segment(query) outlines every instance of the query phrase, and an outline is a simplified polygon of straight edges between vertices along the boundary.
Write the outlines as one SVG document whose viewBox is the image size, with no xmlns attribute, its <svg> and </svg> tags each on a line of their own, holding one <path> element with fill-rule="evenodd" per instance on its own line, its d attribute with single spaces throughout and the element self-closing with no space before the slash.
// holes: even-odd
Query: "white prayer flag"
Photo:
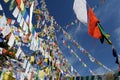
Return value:
<svg viewBox="0 0 120 80">
<path fill-rule="evenodd" d="M 12 20 L 11 24 L 14 24 L 15 22 L 15 20 Z"/>
<path fill-rule="evenodd" d="M 22 27 L 24 22 L 24 21 L 23 17 L 20 22 L 20 27 Z"/>
<path fill-rule="evenodd" d="M 3 48 L 0 48 L 0 54 L 2 54 L 2 52 Z"/>
<path fill-rule="evenodd" d="M 22 51 L 20 47 L 19 47 L 16 54 L 15 53 L 16 58 L 18 58 Z"/>
<path fill-rule="evenodd" d="M 12 14 L 16 19 L 19 13 L 19 11 L 18 7 L 16 7 L 13 12 Z"/>
<path fill-rule="evenodd" d="M 14 33 L 12 33 L 8 42 L 8 44 L 11 48 L 13 45 L 15 40 L 15 36 L 12 34 Z"/>
<path fill-rule="evenodd" d="M 23 51 L 22 52 L 20 58 L 23 59 L 24 59 L 25 55 Z"/>
<path fill-rule="evenodd" d="M 37 49 L 38 43 L 36 39 L 35 40 L 36 31 L 32 39 L 30 49 L 34 51 L 38 49 L 38 47 Z"/>
<path fill-rule="evenodd" d="M 79 19 L 82 23 L 87 24 L 87 11 L 86 4 L 86 0 L 74 0 L 74 2 L 73 9 L 75 13 L 77 18 L 78 18 L 78 21 Z"/>
<path fill-rule="evenodd" d="M 2 31 L 3 37 L 7 36 L 11 31 L 10 27 L 9 26 L 5 26 L 4 30 Z"/>
<path fill-rule="evenodd" d="M 17 21 L 19 24 L 22 18 L 22 16 L 20 12 L 18 15 Z"/>
<path fill-rule="evenodd" d="M 27 62 L 27 60 L 25 59 L 23 64 L 23 68 L 26 68 Z"/>
<path fill-rule="evenodd" d="M 21 72 L 20 80 L 24 80 L 25 76 L 26 76 L 24 72 Z"/>
<path fill-rule="evenodd" d="M 32 30 L 32 19 L 33 13 L 34 1 L 33 1 L 31 6 L 30 9 L 30 28 L 29 26 L 31 32 Z"/>
<path fill-rule="evenodd" d="M 28 27 L 26 23 L 27 22 L 24 22 L 23 27 L 23 31 L 28 31 Z"/>
<path fill-rule="evenodd" d="M 30 68 L 30 63 L 28 61 L 27 67 L 25 73 L 27 74 Z"/>
<path fill-rule="evenodd" d="M 25 21 L 28 23 L 29 23 L 29 15 L 27 15 L 27 17 Z"/>
<path fill-rule="evenodd" d="M 74 70 L 72 65 L 71 68 L 71 72 L 75 71 Z"/>
<path fill-rule="evenodd" d="M 0 10 L 3 10 L 1 3 L 0 5 Z"/>
<path fill-rule="evenodd" d="M 91 62 L 95 62 L 95 58 L 91 56 L 89 58 Z"/>
<path fill-rule="evenodd" d="M 7 20 L 4 14 L 2 18 L 0 18 L 0 28 L 2 28 L 6 26 Z"/>
</svg>

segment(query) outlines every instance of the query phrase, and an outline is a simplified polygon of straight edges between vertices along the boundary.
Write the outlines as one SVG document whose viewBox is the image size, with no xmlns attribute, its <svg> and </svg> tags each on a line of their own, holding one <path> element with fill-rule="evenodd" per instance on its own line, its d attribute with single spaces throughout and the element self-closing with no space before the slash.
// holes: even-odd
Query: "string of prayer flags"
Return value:
<svg viewBox="0 0 120 80">
<path fill-rule="evenodd" d="M 74 54 L 74 55 L 82 64 L 85 68 L 88 67 L 89 69 L 90 74 L 94 75 L 95 73 L 89 68 L 85 62 L 83 62 L 83 60 L 76 54 L 78 53 L 74 53 L 76 52 L 72 49 L 71 50 L 71 46 L 67 43 L 68 44 L 64 44 L 65 40 L 63 38 L 63 41 L 62 41 L 64 45 L 68 46 L 70 46 L 66 48 L 70 49 L 71 53 Z"/>
<path fill-rule="evenodd" d="M 9 9 L 12 13 L 12 15 L 15 19 L 14 20 L 11 18 L 6 18 L 6 14 L 0 18 L 0 27 L 1 35 L 3 35 L 4 36 L 0 36 L 0 53 L 1 55 L 2 53 L 2 59 L 0 55 L 0 59 L 4 62 L 8 62 L 10 64 L 5 64 L 0 62 L 0 66 L 1 64 L 5 70 L 9 66 L 14 69 L 12 71 L 11 69 L 9 70 L 13 72 L 13 74 L 17 73 L 18 70 L 15 69 L 20 69 L 21 74 L 19 77 L 19 71 L 16 78 L 16 79 L 20 79 L 21 77 L 21 80 L 27 79 L 30 80 L 35 79 L 33 75 L 36 73 L 38 78 L 39 79 L 45 79 L 51 77 L 54 79 L 59 79 L 61 78 L 60 74 L 62 74 L 66 79 L 68 78 L 65 77 L 70 76 L 69 80 L 75 78 L 76 75 L 78 75 L 78 72 L 71 67 L 67 60 L 66 60 L 62 54 L 62 53 L 59 48 L 56 40 L 56 36 L 54 27 L 55 25 L 54 18 L 49 15 L 49 12 L 46 6 L 45 0 L 41 0 L 40 3 L 36 0 L 35 1 L 31 0 L 30 1 L 28 0 L 3 0 L 7 2 L 6 3 L 10 2 Z M 98 61 L 92 56 L 74 40 L 72 38 L 68 33 L 61 28 L 62 31 L 67 38 L 73 42 L 74 46 L 75 46 L 80 49 L 83 53 L 86 53 L 89 58 L 91 62 L 95 62 L 108 70 L 108 68 Z M 74 50 L 72 50 L 70 45 L 65 41 L 62 42 L 67 46 L 67 47 L 81 63 L 83 67 L 88 68 L 89 72 L 93 75 L 95 74 L 88 66 L 77 54 Z M 81 22 L 85 24 L 87 23 L 86 12 L 86 1 L 85 0 L 82 2 L 83 1 L 79 1 L 81 5 L 81 9 L 85 9 L 85 10 L 81 11 L 82 16 L 85 11 L 85 14 L 83 18 L 78 16 L 77 17 Z M 69 27 L 71 25 L 75 25 L 73 24 L 78 23 L 78 20 L 76 20 L 65 26 Z M 37 28 L 36 26 L 36 22 L 35 24 L 33 23 L 34 19 L 34 15 L 36 17 L 37 15 Z M 79 2 L 76 0 L 73 6 L 79 6 L 76 2 Z M 11 54 L 13 53 L 15 57 L 11 57 L 7 54 Z M 1 46 L 1 42 L 4 43 L 5 48 Z M 102 31 L 101 27 L 102 26 L 98 24 L 99 29 Z M 17 61 L 9 61 L 9 59 L 13 59 Z M 108 39 L 109 37 L 109 35 L 104 36 Z M 30 9 L 30 12 L 28 13 L 29 10 L 27 9 Z M 76 11 L 75 12 L 74 10 L 75 14 L 77 14 Z M 85 78 L 83 79 L 89 79 L 87 78 L 89 77 Z M 74 77 L 70 77 L 73 76 L 74 74 Z M 0 9 L 1 11 L 2 9 L 2 8 Z M 37 72 L 40 71 L 40 73 Z M 73 9 L 76 10 L 75 8 Z M 38 28 L 39 30 L 36 29 Z M 8 39 L 3 39 L 6 38 Z M 115 49 L 114 52 L 115 54 Z M 23 49 L 24 47 L 24 51 Z M 32 51 L 32 55 L 31 53 Z"/>
<path fill-rule="evenodd" d="M 6 18 L 7 13 L 6 15 L 2 17 L 2 21 L 0 21 L 0 25 L 1 31 L 3 35 L 1 38 L 2 40 L 1 40 L 3 43 L 3 40 L 6 41 L 2 38 L 7 37 L 8 42 L 6 44 L 11 47 L 10 48 L 11 49 L 6 49 L 9 48 L 10 47 L 6 47 L 5 46 L 5 50 L 2 46 L 1 50 L 2 54 L 5 53 L 5 54 L 9 52 L 9 53 L 11 52 L 15 54 L 14 57 L 9 57 L 8 54 L 4 56 L 9 59 L 13 58 L 13 59 L 17 60 L 9 62 L 13 64 L 12 68 L 16 69 L 17 67 L 23 73 L 20 75 L 21 79 L 27 78 L 30 79 L 30 77 L 29 77 L 32 67 L 33 67 L 37 70 L 41 70 L 41 69 L 45 70 L 45 75 L 47 72 L 47 75 L 50 75 L 51 71 L 53 73 L 57 72 L 58 73 L 66 74 L 64 75 L 74 74 L 69 72 L 71 71 L 67 70 L 67 69 L 69 66 L 66 60 L 62 62 L 64 59 L 60 52 L 57 44 L 54 38 L 55 38 L 53 22 L 53 20 L 54 19 L 50 18 L 49 13 L 47 10 L 45 3 L 42 6 L 44 10 L 43 12 L 41 9 L 41 14 L 39 15 L 42 15 L 40 21 L 40 26 L 44 26 L 41 28 L 45 28 L 41 32 L 45 33 L 43 35 L 43 37 L 48 36 L 49 36 L 48 40 L 42 39 L 42 41 L 40 39 L 42 38 L 39 38 L 39 32 L 36 32 L 35 28 L 33 31 L 32 28 L 30 33 L 29 29 L 30 31 L 29 26 L 30 19 L 26 9 L 25 8 L 24 6 L 23 10 L 20 6 L 18 8 L 18 5 L 20 5 L 22 0 L 18 0 L 20 3 L 18 4 L 17 2 L 17 6 L 16 5 L 16 1 L 14 0 L 12 0 L 10 3 L 9 7 L 12 13 L 13 18 L 14 16 L 14 20 L 11 18 Z M 35 52 L 35 54 L 31 56 L 30 52 L 29 52 L 28 48 L 34 50 L 30 50 L 34 52 Z M 40 51 L 40 55 L 39 56 L 35 56 L 37 51 Z M 38 60 L 39 64 L 34 63 L 32 66 L 30 63 L 31 62 L 32 64 L 35 60 L 36 63 Z M 41 61 L 39 63 L 39 58 L 41 55 L 43 56 Z M 45 42 L 44 46 L 41 46 L 41 45 L 43 41 L 44 42 L 45 40 Z M 34 26 L 32 23 L 32 17 L 30 16 L 31 17 L 31 21 L 32 27 Z M 48 43 L 49 39 L 51 42 L 51 44 Z M 46 24 L 48 23 L 49 20 L 50 24 Z M 30 4 L 33 2 L 31 0 Z M 42 51 L 40 47 L 44 48 L 42 49 Z M 51 46 L 51 48 L 47 47 L 50 46 Z M 17 70 L 14 72 L 17 73 Z M 16 79 L 18 78 L 20 77 L 16 77 Z M 29 7 L 30 8 L 32 6 L 29 6 Z M 5 65 L 9 66 L 8 64 Z M 33 9 L 32 13 L 34 11 Z M 46 28 L 43 27 L 47 26 L 46 27 Z M 54 61 L 52 60 L 53 58 L 54 60 Z M 22 49 L 24 48 L 25 50 Z M 58 50 L 59 52 L 56 51 Z M 46 55 L 43 54 L 45 53 Z M 53 67 L 55 68 L 50 68 Z M 46 75 L 44 76 L 47 77 Z M 73 24 L 72 22 L 71 24 Z M 52 25 L 52 29 L 51 27 Z M 44 18 L 46 19 L 43 19 Z M 6 31 L 8 32 L 5 32 Z M 49 59 L 50 58 L 52 59 Z"/>
<path fill-rule="evenodd" d="M 109 71 L 113 71 L 107 67 L 101 63 L 101 62 L 96 59 L 86 50 L 80 45 L 78 45 L 80 44 L 76 42 L 72 37 L 73 36 L 71 36 L 60 26 L 58 26 L 61 31 L 62 29 L 62 31 L 66 38 L 67 38 L 73 42 L 74 46 L 75 46 L 81 51 L 83 52 L 81 53 L 85 53 L 88 57 L 90 60 L 90 62 L 92 58 L 93 59 L 92 62 L 94 61 L 95 63 L 101 66 L 107 70 Z M 68 37 L 69 36 L 71 37 Z"/>
</svg>

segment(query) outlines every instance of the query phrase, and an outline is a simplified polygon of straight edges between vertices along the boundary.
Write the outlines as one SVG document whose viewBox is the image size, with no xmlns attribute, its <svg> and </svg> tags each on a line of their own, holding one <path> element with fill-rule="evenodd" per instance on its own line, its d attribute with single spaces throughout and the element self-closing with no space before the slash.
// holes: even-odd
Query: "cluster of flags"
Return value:
<svg viewBox="0 0 120 80">
<path fill-rule="evenodd" d="M 0 70 L 1 74 L 0 75 L 0 79 L 13 80 L 17 79 L 18 80 L 23 80 L 27 78 L 30 80 L 37 79 L 35 80 L 44 79 L 51 79 L 49 78 L 56 79 L 69 79 L 73 78 L 70 76 L 73 76 L 77 78 L 75 79 L 83 80 L 85 78 L 84 77 L 80 76 L 78 72 L 74 69 L 72 65 L 68 63 L 67 59 L 63 56 L 61 51 L 57 43 L 56 39 L 55 30 L 54 26 L 56 26 L 56 22 L 54 18 L 52 18 L 54 17 L 49 15 L 49 12 L 46 6 L 45 0 L 39 0 L 41 1 L 35 0 L 4 0 L 0 2 Z M 77 19 L 66 26 L 67 28 L 69 25 L 73 25 L 79 22 L 78 21 L 78 20 L 83 23 L 84 25 L 88 24 L 88 34 L 95 38 L 100 39 L 101 43 L 103 43 L 105 39 L 108 44 L 112 45 L 112 43 L 110 39 L 109 40 L 110 35 L 105 33 L 105 32 L 102 27 L 99 20 L 98 20 L 93 11 L 90 7 L 87 3 L 86 0 L 75 0 L 73 8 L 76 15 L 78 19 L 77 21 Z M 91 55 L 88 51 L 83 48 L 74 40 L 72 38 L 62 27 L 57 24 L 57 25 L 66 37 L 73 42 L 74 45 L 84 53 L 86 53 L 88 57 L 91 61 L 96 63 L 104 68 L 109 71 L 113 71 L 107 67 L 100 62 Z M 81 62 L 83 66 L 88 68 L 89 72 L 94 76 L 95 74 L 81 58 L 75 52 L 68 43 L 64 40 L 63 39 L 63 43 L 70 49 L 72 54 L 74 54 L 77 59 Z M 119 56 L 117 53 L 115 48 L 113 48 L 113 55 L 116 59 L 116 64 L 120 64 Z M 90 78 L 86 76 L 85 79 L 89 79 L 93 80 L 95 79 L 94 77 Z M 6 8 L 10 9 L 6 12 L 5 9 L 6 11 L 5 5 L 10 5 Z M 87 5 L 89 6 L 87 13 L 87 8 L 86 4 Z M 37 7 L 37 6 L 41 6 L 42 7 Z M 77 10 L 79 7 L 79 11 Z M 8 16 L 8 12 L 10 13 Z"/>
<path fill-rule="evenodd" d="M 79 75 L 78 73 L 68 62 L 62 54 L 61 50 L 60 50 L 56 40 L 54 25 L 54 21 L 53 17 L 49 15 L 48 8 L 47 10 L 45 0 L 41 0 L 37 5 L 37 0 L 34 1 L 30 0 L 31 1 L 23 0 L 11 0 L 13 1 L 9 1 L 5 2 L 5 1 L 0 2 L 0 9 L 2 12 L 0 20 L 0 59 L 0 67 L 2 68 L 0 78 L 3 79 L 12 77 L 13 78 L 9 80 L 19 79 L 17 80 L 23 80 L 26 78 L 28 78 L 30 80 L 35 79 L 39 80 L 40 79 L 50 78 L 52 75 L 52 78 L 61 78 L 66 76 L 75 75 Z M 9 9 L 6 13 L 5 8 L 6 9 L 4 5 L 8 5 L 9 6 L 5 6 Z M 40 6 L 42 7 L 38 8 L 37 8 L 38 5 Z M 28 5 L 26 7 L 26 4 L 30 4 Z M 8 11 L 10 14 L 7 13 Z"/>
<path fill-rule="evenodd" d="M 59 29 L 58 32 L 62 31 L 62 32 L 66 38 L 72 42 L 73 46 L 75 46 L 77 48 L 84 54 L 88 57 L 91 62 L 93 62 L 102 67 L 109 72 L 110 71 L 111 73 L 112 70 L 106 66 L 101 62 L 99 61 L 94 57 L 84 48 L 75 40 L 74 40 L 72 36 L 67 32 L 59 25 L 58 24 Z M 86 64 L 87 63 L 82 62 L 84 61 L 82 60 L 81 59 L 78 55 L 76 52 L 75 54 L 75 52 L 70 45 L 70 43 L 66 40 L 62 39 L 62 43 L 67 46 L 68 50 L 69 48 L 72 54 L 73 53 L 78 60 L 83 64 L 83 67 L 86 67 L 87 66 L 89 71 L 92 75 L 94 74 L 94 71 L 91 70 Z M 91 73 L 91 72 L 92 72 L 93 73 Z"/>
<path fill-rule="evenodd" d="M 104 41 L 104 38 L 108 44 L 112 45 L 112 43 L 110 39 L 109 40 L 110 35 L 105 33 L 105 32 L 102 27 L 100 23 L 100 22 L 99 18 L 98 20 L 94 13 L 92 9 L 86 1 L 87 0 L 75 0 L 74 2 L 73 9 L 76 15 L 76 16 L 80 22 L 84 24 L 88 24 L 88 34 L 94 38 L 100 39 L 101 43 L 105 42 Z M 87 9 L 88 6 L 88 11 Z"/>
<path fill-rule="evenodd" d="M 109 39 L 110 37 L 110 35 L 106 33 L 100 23 L 100 20 L 97 18 L 89 4 L 85 1 L 87 0 L 74 0 L 74 2 L 73 9 L 75 13 L 77 18 L 80 22 L 84 24 L 88 24 L 88 34 L 94 38 L 99 39 L 100 39 L 100 41 L 103 45 L 105 39 L 106 41 L 106 43 L 112 46 L 112 50 L 113 56 L 114 56 L 116 60 L 115 61 L 116 64 L 118 64 L 119 68 L 118 72 L 119 71 L 120 73 L 120 57 L 117 53 L 116 49 L 112 43 L 113 42 Z M 104 0 L 101 1 L 104 2 Z"/>
</svg>

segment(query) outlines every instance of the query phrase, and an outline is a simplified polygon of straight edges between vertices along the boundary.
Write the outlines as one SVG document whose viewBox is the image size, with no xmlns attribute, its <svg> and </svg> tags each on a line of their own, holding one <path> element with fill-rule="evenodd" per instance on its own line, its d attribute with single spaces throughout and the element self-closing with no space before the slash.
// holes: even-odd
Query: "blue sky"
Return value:
<svg viewBox="0 0 120 80">
<path fill-rule="evenodd" d="M 103 44 L 101 44 L 99 40 L 95 39 L 94 39 L 88 35 L 87 30 L 88 27 L 87 26 L 80 23 L 81 24 L 76 24 L 73 26 L 71 26 L 66 30 L 65 26 L 76 19 L 76 17 L 73 10 L 73 4 L 74 0 L 46 0 L 47 4 L 47 7 L 50 13 L 50 15 L 54 16 L 55 19 L 58 23 L 60 25 L 72 36 L 74 40 L 75 40 L 84 48 L 94 57 L 101 62 L 106 66 L 111 69 L 113 70 L 117 70 L 119 65 L 115 64 L 115 59 L 112 54 L 112 50 L 111 46 L 105 43 Z M 111 36 L 111 38 L 110 38 L 113 43 L 113 44 L 116 48 L 119 55 L 120 49 L 119 50 L 120 45 L 120 24 L 119 18 L 120 20 L 120 14 L 119 5 L 120 1 L 118 0 L 105 0 L 105 2 L 103 3 L 101 3 L 101 0 L 87 0 L 88 4 L 95 9 L 94 10 L 94 11 L 97 17 L 100 21 L 100 22 L 106 33 L 109 33 Z M 64 56 L 68 59 L 68 62 L 72 64 L 75 69 L 81 74 L 79 75 L 90 75 L 90 74 L 87 68 L 84 68 L 78 60 L 78 59 L 75 58 L 74 55 L 71 54 L 69 49 L 66 48 L 66 46 L 62 45 L 62 41 L 61 38 L 64 38 L 64 35 L 60 33 L 56 33 L 57 35 L 58 43 L 62 51 Z M 73 44 L 68 40 L 70 45 L 72 46 L 72 48 L 79 56 L 88 66 L 90 68 L 96 73 L 94 74 L 99 74 L 106 73 L 106 70 L 103 68 L 99 66 L 95 63 L 92 63 L 86 55 L 84 54 L 79 50 L 75 47 L 71 45 Z"/>
</svg>

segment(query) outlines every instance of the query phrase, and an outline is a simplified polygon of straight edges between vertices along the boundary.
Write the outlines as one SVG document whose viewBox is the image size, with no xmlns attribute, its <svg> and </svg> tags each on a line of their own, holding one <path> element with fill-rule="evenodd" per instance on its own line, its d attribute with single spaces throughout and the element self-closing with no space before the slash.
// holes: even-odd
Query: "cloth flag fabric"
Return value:
<svg viewBox="0 0 120 80">
<path fill-rule="evenodd" d="M 13 12 L 12 14 L 16 19 L 19 13 L 19 9 L 16 7 Z"/>
<path fill-rule="evenodd" d="M 32 31 L 32 26 L 33 28 L 32 24 L 32 20 L 33 12 L 34 0 L 30 8 L 30 21 L 29 26 L 31 33 Z"/>
<path fill-rule="evenodd" d="M 110 39 L 109 40 L 110 35 L 105 33 L 105 32 L 100 24 L 100 22 L 95 15 L 92 9 L 89 7 L 88 12 L 88 34 L 95 38 L 100 39 L 101 43 L 105 42 L 104 41 L 104 38 L 108 44 L 112 45 L 112 43 Z"/>
<path fill-rule="evenodd" d="M 101 32 L 100 31 L 98 26 L 97 25 L 97 24 L 99 21 L 95 15 L 92 9 L 89 7 L 88 12 L 88 34 L 95 38 L 101 38 L 102 36 Z"/>
<path fill-rule="evenodd" d="M 0 10 L 3 10 L 1 3 L 0 5 Z"/>
<path fill-rule="evenodd" d="M 20 7 L 21 1 L 22 0 L 16 0 L 18 7 Z"/>
<path fill-rule="evenodd" d="M 19 47 L 16 54 L 15 53 L 16 58 L 19 58 L 19 56 L 22 52 L 21 48 Z"/>
<path fill-rule="evenodd" d="M 3 9 L 1 3 L 0 6 L 0 19 L 3 15 Z"/>
<path fill-rule="evenodd" d="M 14 33 L 12 33 L 10 38 L 8 42 L 8 44 L 11 48 L 12 47 L 14 43 L 15 37 L 13 34 Z"/>
<path fill-rule="evenodd" d="M 0 48 L 0 54 L 2 54 L 2 52 L 3 48 Z"/>
<path fill-rule="evenodd" d="M 18 15 L 17 21 L 19 24 L 22 18 L 22 16 L 20 12 Z"/>
<path fill-rule="evenodd" d="M 116 49 L 113 47 L 112 50 L 113 56 L 116 57 L 118 56 L 117 53 Z"/>
<path fill-rule="evenodd" d="M 23 0 L 16 0 L 18 6 L 21 10 L 22 12 L 24 9 L 24 5 Z"/>
<path fill-rule="evenodd" d="M 22 66 L 25 70 L 26 69 L 28 61 L 29 60 L 25 59 Z"/>
<path fill-rule="evenodd" d="M 35 59 L 34 55 L 33 57 L 32 55 L 30 58 L 30 63 L 33 63 Z"/>
<path fill-rule="evenodd" d="M 78 18 L 78 21 L 79 19 L 82 23 L 87 24 L 87 11 L 86 4 L 86 0 L 74 0 L 74 2 L 73 9 L 75 13 L 77 18 Z"/>
<path fill-rule="evenodd" d="M 21 11 L 25 10 L 24 9 L 24 5 L 23 0 L 21 0 L 20 7 Z"/>
<path fill-rule="evenodd" d="M 106 40 L 106 42 L 111 45 L 112 45 L 112 43 L 110 39 L 109 40 L 110 36 L 110 35 L 105 33 L 105 32 L 101 25 L 99 24 L 101 23 L 97 23 L 97 24 L 102 35 L 102 38 L 100 39 L 101 43 L 103 43 L 105 38 Z"/>
<path fill-rule="evenodd" d="M 39 70 L 39 77 L 40 79 L 44 79 L 45 74 L 43 70 Z"/>
<path fill-rule="evenodd" d="M 10 1 L 8 0 L 4 0 L 5 3 L 8 3 Z"/>
<path fill-rule="evenodd" d="M 5 26 L 4 30 L 2 31 L 3 37 L 7 36 L 11 31 L 10 27 L 9 26 Z"/>
</svg>

